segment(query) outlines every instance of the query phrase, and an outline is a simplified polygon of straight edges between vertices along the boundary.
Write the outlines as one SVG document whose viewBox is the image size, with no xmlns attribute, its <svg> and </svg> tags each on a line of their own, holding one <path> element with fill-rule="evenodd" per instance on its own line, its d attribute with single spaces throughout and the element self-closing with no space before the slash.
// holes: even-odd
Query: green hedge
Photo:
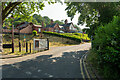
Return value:
<svg viewBox="0 0 120 80">
<path fill-rule="evenodd" d="M 105 75 L 110 77 L 112 78 L 118 78 L 118 76 L 116 77 L 116 74 L 118 73 L 114 73 L 116 70 L 116 72 L 120 70 L 120 17 L 114 17 L 113 21 L 108 24 L 107 24 L 103 26 L 102 25 L 100 26 L 99 27 L 96 31 L 95 36 L 93 42 L 93 49 L 97 52 L 95 53 L 99 54 L 99 62 L 101 66 L 102 64 L 102 66 L 107 73 L 104 73 Z M 113 74 L 111 75 L 108 74 L 112 72 L 113 71 Z M 113 70 L 111 70 L 112 67 Z"/>
<path fill-rule="evenodd" d="M 85 39 L 89 40 L 91 39 L 87 37 L 87 34 L 84 35 L 84 38 L 81 33 L 77 33 L 79 34 L 76 33 L 62 33 L 50 32 L 45 31 L 42 33 L 47 34 L 48 34 L 60 37 L 66 38 L 77 41 L 77 42 L 81 42 L 82 39 Z M 74 34 L 78 34 L 76 35 Z M 81 35 L 81 36 L 80 37 L 80 35 Z M 86 37 L 87 38 L 85 38 L 85 37 Z"/>
</svg>

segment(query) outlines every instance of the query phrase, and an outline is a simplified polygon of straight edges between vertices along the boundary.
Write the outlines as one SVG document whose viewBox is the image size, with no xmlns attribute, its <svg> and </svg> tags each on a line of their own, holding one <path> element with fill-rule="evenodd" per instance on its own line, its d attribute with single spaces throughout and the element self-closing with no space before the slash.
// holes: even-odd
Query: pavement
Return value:
<svg viewBox="0 0 120 80">
<path fill-rule="evenodd" d="M 12 55 L 8 54 L 10 55 L 6 54 L 2 55 L 0 53 L 0 59 L 5 59 L 12 58 L 21 57 L 21 56 L 16 55 Z"/>
<path fill-rule="evenodd" d="M 83 78 L 82 73 L 81 75 L 80 64 L 80 58 L 90 49 L 91 45 L 90 43 L 87 43 L 83 44 L 71 46 L 57 47 L 51 47 L 50 50 L 42 52 L 36 53 L 37 54 L 32 54 L 21 57 L 11 58 L 7 59 L 0 59 L 1 60 L 2 60 L 2 65 L 1 63 L 2 68 L 1 67 L 0 69 L 2 69 L 2 76 L 4 78 Z"/>
</svg>

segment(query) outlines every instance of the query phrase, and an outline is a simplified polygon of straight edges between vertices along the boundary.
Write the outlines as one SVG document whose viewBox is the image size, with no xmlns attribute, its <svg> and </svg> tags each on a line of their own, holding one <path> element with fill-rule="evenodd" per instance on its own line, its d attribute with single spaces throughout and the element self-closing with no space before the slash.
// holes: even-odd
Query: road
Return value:
<svg viewBox="0 0 120 80">
<path fill-rule="evenodd" d="M 3 78 L 82 78 L 82 76 L 80 68 L 80 58 L 90 49 L 91 45 L 90 43 L 86 43 L 84 44 L 76 45 L 72 46 L 56 47 L 51 47 L 50 50 L 42 52 L 36 53 L 37 54 L 32 54 L 22 57 L 17 58 L 3 59 L 2 62 L 2 74 Z"/>
</svg>

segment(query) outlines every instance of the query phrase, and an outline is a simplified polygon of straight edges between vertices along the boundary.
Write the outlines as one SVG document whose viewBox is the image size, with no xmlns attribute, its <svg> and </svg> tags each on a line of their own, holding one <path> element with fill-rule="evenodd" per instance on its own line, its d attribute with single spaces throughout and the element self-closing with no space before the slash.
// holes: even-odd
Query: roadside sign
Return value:
<svg viewBox="0 0 120 80">
<path fill-rule="evenodd" d="M 3 44 L 3 48 L 12 48 L 12 44 Z"/>
</svg>

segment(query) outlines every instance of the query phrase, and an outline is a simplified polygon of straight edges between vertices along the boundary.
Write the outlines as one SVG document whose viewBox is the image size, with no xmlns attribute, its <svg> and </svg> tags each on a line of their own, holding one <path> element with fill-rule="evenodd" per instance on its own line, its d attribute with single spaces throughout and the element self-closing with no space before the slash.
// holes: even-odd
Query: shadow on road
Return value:
<svg viewBox="0 0 120 80">
<path fill-rule="evenodd" d="M 37 57 L 34 59 L 32 59 L 28 60 L 13 64 L 7 65 L 3 65 L 2 68 L 2 74 L 3 78 L 82 78 L 81 74 L 79 61 L 82 55 L 86 52 L 88 51 L 86 50 L 82 51 L 70 52 L 64 52 L 62 56 L 63 57 L 50 58 L 53 56 L 51 55 L 45 55 Z"/>
</svg>

